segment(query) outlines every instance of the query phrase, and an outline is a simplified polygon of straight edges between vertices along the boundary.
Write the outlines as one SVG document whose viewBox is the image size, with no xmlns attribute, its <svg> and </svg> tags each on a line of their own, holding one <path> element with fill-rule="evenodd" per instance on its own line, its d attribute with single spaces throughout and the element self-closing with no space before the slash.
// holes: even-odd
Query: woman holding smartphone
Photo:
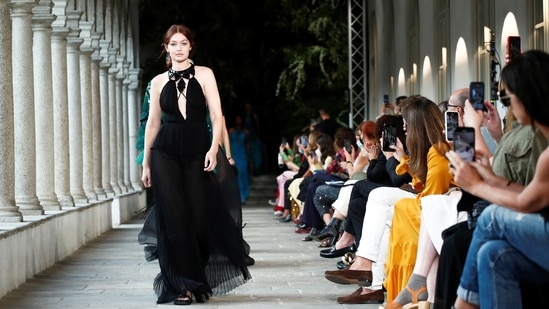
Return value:
<svg viewBox="0 0 549 309">
<path fill-rule="evenodd" d="M 549 212 L 549 171 L 546 167 L 549 162 L 549 152 L 546 148 L 540 155 L 533 179 L 527 186 L 517 184 L 502 177 L 496 176 L 490 168 L 486 157 L 477 156 L 477 162 L 465 162 L 453 151 L 448 152 L 447 156 L 452 164 L 451 171 L 454 175 L 455 180 L 465 191 L 493 203 L 480 214 L 466 260 L 457 293 L 458 297 L 455 303 L 455 308 L 522 308 L 522 301 L 520 285 L 526 283 L 549 283 Z M 549 111 L 547 104 L 549 93 L 549 53 L 532 50 L 513 58 L 501 71 L 501 81 L 503 89 L 500 93 L 500 100 L 504 105 L 512 107 L 512 111 L 519 123 L 537 128 L 549 139 Z"/>
</svg>

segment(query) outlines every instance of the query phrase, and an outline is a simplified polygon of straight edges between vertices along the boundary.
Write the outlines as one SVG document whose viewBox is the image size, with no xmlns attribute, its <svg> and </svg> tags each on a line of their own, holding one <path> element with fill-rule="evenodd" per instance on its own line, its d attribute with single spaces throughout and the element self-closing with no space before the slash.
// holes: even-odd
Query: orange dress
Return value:
<svg viewBox="0 0 549 309">
<path fill-rule="evenodd" d="M 455 186 L 452 175 L 449 170 L 449 160 L 432 146 L 428 152 L 428 157 L 427 162 L 428 170 L 425 184 L 415 177 L 413 177 L 412 184 L 415 190 L 419 192 L 415 198 L 402 198 L 395 203 L 392 225 L 390 233 L 388 254 L 385 267 L 386 273 L 384 285 L 387 291 L 387 301 L 391 302 L 406 285 L 413 271 L 416 259 L 419 236 L 421 208 L 420 198 L 432 194 L 443 194 L 447 192 L 451 186 Z M 408 171 L 408 162 L 407 157 L 403 157 L 396 171 L 398 175 Z"/>
</svg>

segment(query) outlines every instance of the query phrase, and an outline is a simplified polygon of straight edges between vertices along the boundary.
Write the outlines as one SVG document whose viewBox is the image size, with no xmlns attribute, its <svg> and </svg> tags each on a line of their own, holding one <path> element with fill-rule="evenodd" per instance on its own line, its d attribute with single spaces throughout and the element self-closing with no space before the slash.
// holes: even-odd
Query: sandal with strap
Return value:
<svg viewBox="0 0 549 309">
<path fill-rule="evenodd" d="M 188 305 L 192 304 L 192 295 L 184 294 L 186 295 L 181 295 L 177 297 L 174 301 L 174 305 Z"/>
<path fill-rule="evenodd" d="M 425 285 L 421 288 L 414 291 L 413 291 L 407 286 L 406 285 L 406 289 L 408 292 L 412 297 L 412 302 L 402 305 L 397 302 L 394 300 L 387 304 L 384 308 L 385 309 L 429 309 L 430 305 L 429 301 L 423 300 L 419 300 L 419 294 L 423 293 L 423 292 L 427 291 L 427 287 Z"/>
</svg>

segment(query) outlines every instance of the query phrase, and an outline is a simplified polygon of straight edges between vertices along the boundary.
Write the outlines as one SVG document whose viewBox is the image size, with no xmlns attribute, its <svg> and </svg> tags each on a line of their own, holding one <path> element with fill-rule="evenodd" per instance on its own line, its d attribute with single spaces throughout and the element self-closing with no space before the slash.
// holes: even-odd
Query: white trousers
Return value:
<svg viewBox="0 0 549 309">
<path fill-rule="evenodd" d="M 366 206 L 366 210 L 363 223 L 362 234 L 356 255 L 367 259 L 373 262 L 372 267 L 372 273 L 373 277 L 371 289 L 377 290 L 382 288 L 382 284 L 385 276 L 385 263 L 388 253 L 389 238 L 394 210 L 394 205 L 400 198 L 414 198 L 416 194 L 394 187 L 382 187 L 374 189 L 370 192 Z"/>
<path fill-rule="evenodd" d="M 344 186 L 340 189 L 338 196 L 338 198 L 332 203 L 332 207 L 341 214 L 346 217 L 348 212 L 348 208 L 350 200 L 350 197 L 354 183 L 356 183 L 358 180 L 351 179 L 346 181 Z"/>
</svg>

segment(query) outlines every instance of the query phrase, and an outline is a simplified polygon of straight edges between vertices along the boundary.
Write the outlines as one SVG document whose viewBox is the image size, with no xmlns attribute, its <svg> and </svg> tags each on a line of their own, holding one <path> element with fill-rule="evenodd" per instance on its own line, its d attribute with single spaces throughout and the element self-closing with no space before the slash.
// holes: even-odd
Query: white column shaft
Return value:
<svg viewBox="0 0 549 309">
<path fill-rule="evenodd" d="M 15 193 L 14 188 L 15 182 L 15 178 L 14 137 L 13 129 L 14 125 L 12 77 L 12 39 L 9 0 L 0 0 L 0 34 L 0 68 L 0 92 L 2 95 L 0 97 L 0 168 L 2 171 L 2 177 L 0 177 L 0 222 L 18 222 L 22 221 L 22 215 L 15 204 Z"/>
<path fill-rule="evenodd" d="M 27 38 L 32 38 L 31 19 L 32 15 L 31 10 L 34 5 L 34 1 L 12 2 L 12 37 L 25 38 L 12 41 L 12 54 L 14 125 L 15 175 L 15 195 L 16 203 L 22 213 L 26 215 L 43 215 L 43 209 L 39 204 L 36 194 L 36 162 L 35 133 L 34 96 L 33 68 L 32 41 Z"/>
</svg>

